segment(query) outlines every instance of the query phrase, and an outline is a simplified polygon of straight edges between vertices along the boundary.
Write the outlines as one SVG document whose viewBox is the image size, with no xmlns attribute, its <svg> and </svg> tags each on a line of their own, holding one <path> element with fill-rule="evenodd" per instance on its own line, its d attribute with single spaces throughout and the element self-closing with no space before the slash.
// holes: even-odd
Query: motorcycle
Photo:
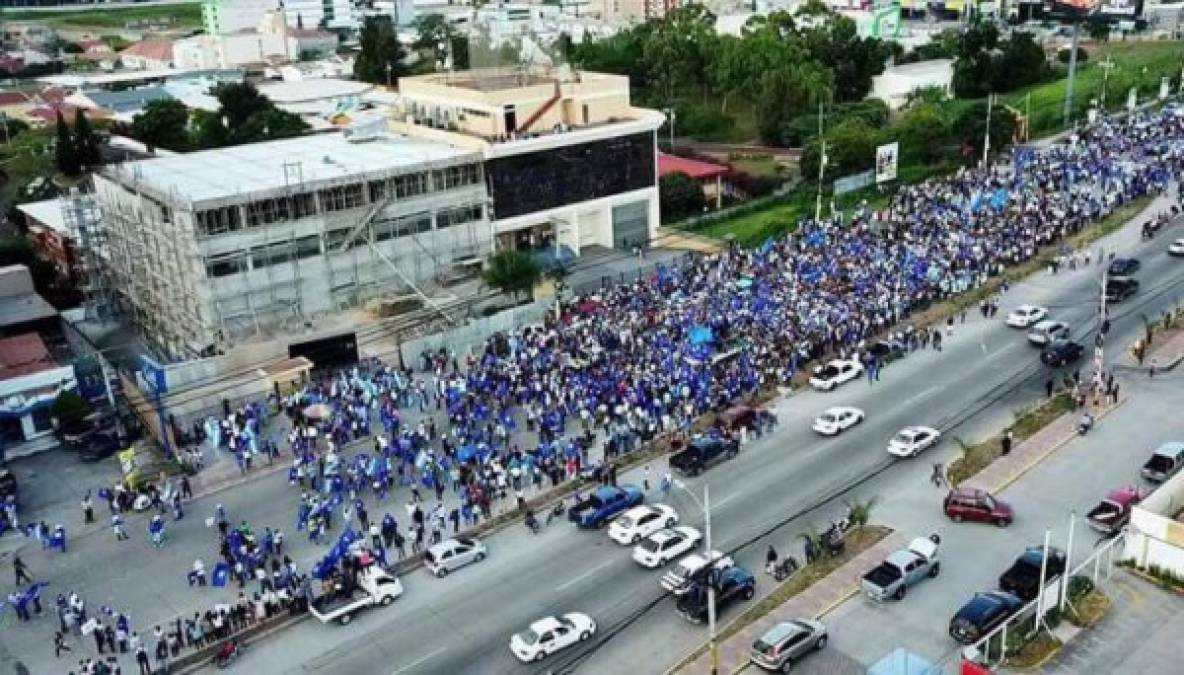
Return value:
<svg viewBox="0 0 1184 675">
<path fill-rule="evenodd" d="M 564 500 L 559 500 L 548 514 L 546 521 L 546 525 L 550 525 L 553 520 L 557 518 L 561 519 L 566 513 L 567 508 Z"/>
<path fill-rule="evenodd" d="M 232 639 L 223 643 L 217 654 L 214 658 L 215 665 L 220 669 L 226 669 L 238 658 L 244 649 L 244 645 L 240 643 L 237 639 Z"/>
<path fill-rule="evenodd" d="M 773 567 L 773 576 L 776 581 L 782 581 L 794 575 L 800 568 L 798 561 L 792 556 L 787 556 Z"/>
<path fill-rule="evenodd" d="M 539 523 L 533 512 L 528 511 L 523 522 L 529 530 L 534 534 L 538 534 L 541 528 Z"/>
</svg>

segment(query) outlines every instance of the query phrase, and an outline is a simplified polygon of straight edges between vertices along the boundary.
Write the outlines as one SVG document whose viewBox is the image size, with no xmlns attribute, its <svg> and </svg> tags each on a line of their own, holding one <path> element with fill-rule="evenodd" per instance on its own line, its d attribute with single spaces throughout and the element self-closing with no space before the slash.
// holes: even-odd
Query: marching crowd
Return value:
<svg viewBox="0 0 1184 675">
<path fill-rule="evenodd" d="M 320 580 L 332 575 L 353 542 L 363 539 L 384 564 L 391 549 L 401 557 L 492 516 L 498 508 L 524 508 L 526 495 L 578 476 L 615 476 L 615 461 L 660 433 L 686 433 L 696 418 L 758 389 L 787 383 L 805 363 L 830 353 L 865 354 L 866 342 L 930 303 L 972 288 L 1140 196 L 1163 192 L 1184 170 L 1184 117 L 1172 108 L 1113 120 L 1104 118 L 1066 143 L 1039 150 L 1016 148 L 1009 164 L 963 169 L 951 176 L 901 188 L 887 208 L 800 222 L 796 231 L 752 249 L 730 248 L 681 266 L 659 267 L 653 277 L 574 301 L 561 316 L 538 326 L 490 336 L 479 353 L 424 352 L 413 370 L 370 361 L 319 379 L 289 396 L 243 405 L 194 429 L 191 439 L 232 454 L 244 473 L 258 457 L 289 457 L 288 483 L 300 493 L 293 526 L 320 546 L 338 517 L 342 535 L 308 574 Z M 239 581 L 239 602 L 198 613 L 156 636 L 158 662 L 310 598 L 309 579 L 284 552 L 282 530 L 269 528 L 257 535 L 245 521 L 234 528 L 220 506 L 215 514 L 219 547 L 213 586 Z M 133 633 L 116 618 L 111 626 L 89 627 L 97 642 L 127 653 Z M 108 490 L 99 494 L 110 505 L 116 539 L 126 538 L 120 515 L 131 499 Z M 55 637 L 55 653 L 68 648 L 62 635 L 87 625 L 85 613 L 74 612 Z M 162 514 L 167 502 L 181 519 L 183 492 L 149 498 Z M 401 488 L 408 494 L 403 524 L 386 505 Z M 191 586 L 207 585 L 205 566 L 199 558 L 187 576 Z M 283 415 L 291 425 L 285 439 L 269 430 L 272 415 Z M 34 592 L 9 600 L 26 617 Z M 81 672 L 103 672 L 102 660 L 80 663 Z M 15 506 L 0 513 L 15 528 Z M 37 523 L 37 537 L 59 543 Z M 200 463 L 201 450 L 186 452 L 192 463 Z M 260 587 L 248 597 L 247 583 L 254 579 Z"/>
</svg>

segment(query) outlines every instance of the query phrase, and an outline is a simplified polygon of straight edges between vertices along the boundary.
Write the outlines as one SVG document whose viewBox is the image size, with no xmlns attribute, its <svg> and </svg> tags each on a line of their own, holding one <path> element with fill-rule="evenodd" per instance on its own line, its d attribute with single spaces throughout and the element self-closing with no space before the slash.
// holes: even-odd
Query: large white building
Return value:
<svg viewBox="0 0 1184 675">
<path fill-rule="evenodd" d="M 481 258 L 490 251 L 490 230 L 486 216 L 487 196 L 480 153 L 459 147 L 381 133 L 367 136 L 323 134 L 139 161 L 106 169 L 95 176 L 95 194 L 107 229 L 113 280 L 125 310 L 160 354 L 172 360 L 228 352 L 241 342 L 282 339 L 291 343 L 327 318 L 385 296 L 406 294 L 460 262 Z"/>
</svg>

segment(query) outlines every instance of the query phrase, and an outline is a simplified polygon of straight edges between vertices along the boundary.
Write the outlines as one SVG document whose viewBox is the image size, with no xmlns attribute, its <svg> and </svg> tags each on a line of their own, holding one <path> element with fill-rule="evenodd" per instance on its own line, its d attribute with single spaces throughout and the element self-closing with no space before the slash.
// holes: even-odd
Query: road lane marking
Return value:
<svg viewBox="0 0 1184 675">
<path fill-rule="evenodd" d="M 592 568 L 567 582 L 555 588 L 555 591 L 561 592 L 587 578 L 610 564 L 613 561 L 606 561 Z"/>
<path fill-rule="evenodd" d="M 713 509 L 716 508 L 721 507 L 729 502 L 733 500 L 742 493 L 737 492 L 739 493 L 735 493 L 715 502 L 711 505 Z"/>
<path fill-rule="evenodd" d="M 391 675 L 398 675 L 407 672 L 440 654 L 444 652 L 446 648 L 440 648 L 420 658 L 415 661 L 392 672 Z"/>
</svg>

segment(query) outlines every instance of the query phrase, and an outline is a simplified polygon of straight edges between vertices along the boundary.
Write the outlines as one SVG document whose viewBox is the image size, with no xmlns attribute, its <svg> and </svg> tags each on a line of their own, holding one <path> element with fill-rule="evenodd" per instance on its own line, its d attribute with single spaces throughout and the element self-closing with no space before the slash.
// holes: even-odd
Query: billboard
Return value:
<svg viewBox="0 0 1184 675">
<path fill-rule="evenodd" d="M 897 176 L 899 147 L 899 142 L 893 142 L 878 147 L 876 153 L 875 178 L 877 184 L 889 181 L 895 180 Z"/>
</svg>

